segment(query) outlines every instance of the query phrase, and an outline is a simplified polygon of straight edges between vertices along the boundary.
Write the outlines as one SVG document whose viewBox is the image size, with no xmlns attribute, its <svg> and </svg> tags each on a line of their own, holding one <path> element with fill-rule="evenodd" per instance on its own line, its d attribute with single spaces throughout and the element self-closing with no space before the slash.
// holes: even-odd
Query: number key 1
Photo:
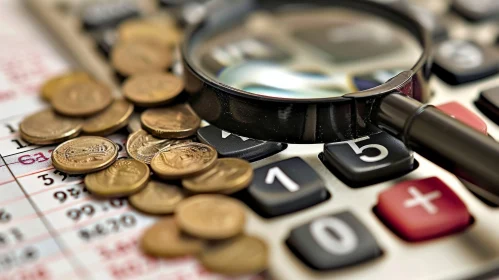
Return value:
<svg viewBox="0 0 499 280">
<path fill-rule="evenodd" d="M 358 187 L 376 183 L 398 176 L 413 170 L 414 164 L 414 159 L 411 151 L 408 150 L 402 142 L 385 132 L 381 132 L 377 134 L 348 141 L 326 144 L 324 148 L 324 155 L 323 159 L 328 167 L 342 180 L 348 185 L 352 187 Z"/>
<path fill-rule="evenodd" d="M 265 217 L 273 217 L 297 211 L 309 207 L 326 200 L 329 196 L 323 181 L 313 169 L 304 161 L 300 158 L 296 157 L 266 165 L 255 170 L 253 182 L 250 187 L 246 190 L 247 200 L 251 207 L 260 214 Z"/>
</svg>

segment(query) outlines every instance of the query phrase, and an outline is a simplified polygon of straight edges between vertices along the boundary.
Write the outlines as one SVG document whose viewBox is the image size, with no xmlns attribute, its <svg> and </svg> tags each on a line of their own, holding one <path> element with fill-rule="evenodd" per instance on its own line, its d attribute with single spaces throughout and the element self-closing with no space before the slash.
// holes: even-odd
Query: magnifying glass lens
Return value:
<svg viewBox="0 0 499 280">
<path fill-rule="evenodd" d="M 345 94 L 368 89 L 380 85 L 402 71 L 411 68 L 421 55 L 422 50 L 417 40 L 406 30 L 376 15 L 340 7 L 322 8 L 320 9 L 284 6 L 276 11 L 256 11 L 236 25 L 214 34 L 204 41 L 198 42 L 191 50 L 191 56 L 198 69 L 215 81 L 257 95 L 298 99 L 306 99 L 339 97 Z"/>
</svg>

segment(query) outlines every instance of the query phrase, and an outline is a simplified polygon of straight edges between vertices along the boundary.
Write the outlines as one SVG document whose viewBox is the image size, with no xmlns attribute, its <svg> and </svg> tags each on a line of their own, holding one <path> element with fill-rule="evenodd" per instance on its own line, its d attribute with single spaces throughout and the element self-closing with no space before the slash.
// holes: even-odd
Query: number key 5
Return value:
<svg viewBox="0 0 499 280">
<path fill-rule="evenodd" d="M 326 164 L 331 170 L 336 175 L 348 185 L 352 187 L 358 187 L 376 183 L 401 175 L 413 170 L 414 164 L 414 159 L 411 151 L 408 150 L 402 142 L 385 132 L 381 132 L 377 134 L 343 142 L 326 144 L 324 148 L 324 159 Z"/>
</svg>

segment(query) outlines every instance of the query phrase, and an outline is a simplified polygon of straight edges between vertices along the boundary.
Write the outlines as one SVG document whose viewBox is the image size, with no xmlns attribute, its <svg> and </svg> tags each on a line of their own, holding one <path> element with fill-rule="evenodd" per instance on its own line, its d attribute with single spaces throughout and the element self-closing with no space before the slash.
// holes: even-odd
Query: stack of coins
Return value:
<svg viewBox="0 0 499 280">
<path fill-rule="evenodd" d="M 111 63 L 118 73 L 125 78 L 121 88 L 123 98 L 114 98 L 109 88 L 84 71 L 70 72 L 51 79 L 41 87 L 41 97 L 51 104 L 51 108 L 33 114 L 24 119 L 20 125 L 21 137 L 29 143 L 40 145 L 59 144 L 52 153 L 52 162 L 55 168 L 68 174 L 86 174 L 84 181 L 87 189 L 97 197 L 128 197 L 131 205 L 139 211 L 149 214 L 168 215 L 145 231 L 140 244 L 144 252 L 152 256 L 169 258 L 193 255 L 210 271 L 231 275 L 258 273 L 266 269 L 268 261 L 268 247 L 260 238 L 245 234 L 245 207 L 241 202 L 228 196 L 249 186 L 253 178 L 253 170 L 248 161 L 235 158 L 218 158 L 218 153 L 213 147 L 196 141 L 195 135 L 202 122 L 188 104 L 180 102 L 184 86 L 182 78 L 167 72 L 172 62 L 171 55 L 180 39 L 179 33 L 169 20 L 129 20 L 118 27 L 119 42 L 112 51 Z M 130 158 L 117 160 L 119 147 L 104 136 L 123 131 L 125 126 L 130 134 L 125 147 Z"/>
</svg>

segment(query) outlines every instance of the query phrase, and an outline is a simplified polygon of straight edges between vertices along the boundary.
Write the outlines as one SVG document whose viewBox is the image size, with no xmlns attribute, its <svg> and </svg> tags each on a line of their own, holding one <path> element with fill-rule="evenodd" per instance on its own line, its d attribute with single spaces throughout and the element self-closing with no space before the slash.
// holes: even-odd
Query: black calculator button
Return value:
<svg viewBox="0 0 499 280">
<path fill-rule="evenodd" d="M 382 252 L 376 241 L 365 226 L 350 212 L 346 211 L 337 214 L 319 217 L 308 223 L 300 226 L 292 230 L 286 242 L 289 248 L 304 262 L 311 267 L 318 270 L 329 270 L 357 264 L 380 256 Z"/>
<path fill-rule="evenodd" d="M 447 40 L 438 45 L 436 49 L 433 70 L 438 77 L 447 83 L 453 85 L 457 85 L 478 80 L 493 75 L 499 71 L 498 62 L 498 57 L 494 50 L 490 48 L 481 46 L 469 41 L 457 40 Z"/>
<path fill-rule="evenodd" d="M 198 129 L 197 136 L 200 141 L 211 146 L 215 147 L 218 152 L 220 157 L 234 157 L 244 159 L 250 161 L 254 161 L 262 159 L 278 153 L 286 148 L 286 144 L 273 142 L 269 142 L 247 138 L 223 131 L 216 127 L 211 125 Z"/>
<path fill-rule="evenodd" d="M 499 87 L 493 87 L 495 88 L 488 89 L 480 93 L 479 97 L 475 104 L 480 111 L 490 119 L 499 125 Z"/>
<path fill-rule="evenodd" d="M 464 18 L 470 21 L 475 22 L 487 20 L 499 17 L 499 2 L 496 0 L 454 0 L 452 6 L 453 10 L 460 14 Z"/>
<path fill-rule="evenodd" d="M 123 20 L 139 16 L 140 12 L 138 5 L 138 1 L 130 0 L 111 0 L 105 1 L 99 0 L 101 1 L 92 1 L 81 7 L 81 20 L 84 28 L 88 30 L 92 30 L 115 26 L 119 24 Z"/>
<path fill-rule="evenodd" d="M 294 212 L 309 207 L 326 200 L 329 196 L 323 181 L 313 169 L 304 161 L 300 158 L 296 157 L 273 163 L 259 168 L 254 171 L 254 176 L 253 183 L 246 190 L 244 200 L 258 213 L 263 216 L 268 218 Z"/>
<path fill-rule="evenodd" d="M 401 175 L 413 170 L 414 166 L 414 160 L 412 152 L 408 150 L 402 142 L 385 132 L 381 132 L 377 134 L 343 142 L 331 143 L 324 146 L 324 159 L 327 167 L 348 185 L 352 187 L 358 187 L 376 183 Z"/>
</svg>

